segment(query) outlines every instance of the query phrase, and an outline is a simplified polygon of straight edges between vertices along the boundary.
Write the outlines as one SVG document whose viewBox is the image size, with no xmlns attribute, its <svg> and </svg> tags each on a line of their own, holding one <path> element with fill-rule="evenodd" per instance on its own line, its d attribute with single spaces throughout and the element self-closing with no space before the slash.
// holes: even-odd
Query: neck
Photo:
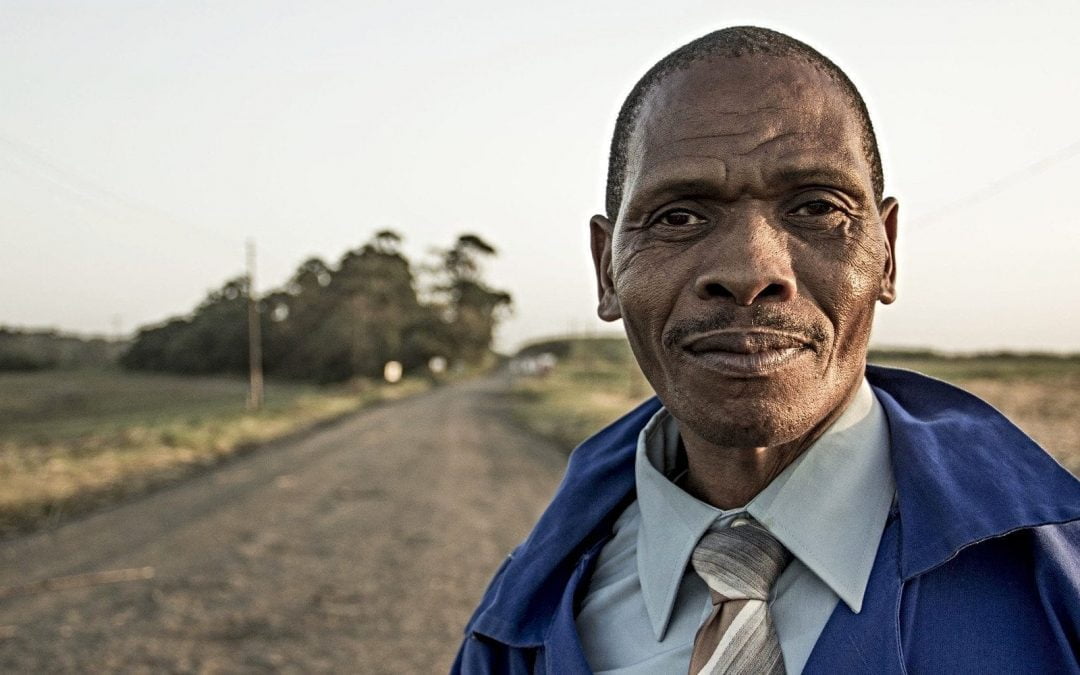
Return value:
<svg viewBox="0 0 1080 675">
<path fill-rule="evenodd" d="M 841 403 L 803 435 L 792 441 L 768 447 L 737 447 L 717 445 L 708 441 L 680 423 L 679 430 L 685 448 L 688 466 L 684 488 L 693 496 L 722 510 L 741 508 L 747 504 L 817 440 L 844 411 L 855 393 L 854 388 Z"/>
</svg>

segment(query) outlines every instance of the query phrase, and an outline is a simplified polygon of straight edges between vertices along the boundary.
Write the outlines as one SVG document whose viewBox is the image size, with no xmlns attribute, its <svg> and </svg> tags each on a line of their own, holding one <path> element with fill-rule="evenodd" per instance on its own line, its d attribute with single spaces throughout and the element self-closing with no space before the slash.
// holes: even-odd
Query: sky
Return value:
<svg viewBox="0 0 1080 675">
<path fill-rule="evenodd" d="M 707 31 L 749 23 L 785 31 L 820 50 L 847 71 L 865 98 L 882 147 L 887 192 L 900 200 L 897 303 L 878 309 L 873 344 L 964 351 L 1001 349 L 1080 351 L 1080 220 L 1073 199 L 1080 174 L 1080 2 L 1054 2 L 652 2 L 277 2 L 0 0 L 0 324 L 118 335 L 190 310 L 213 288 L 244 271 L 244 241 L 254 239 L 258 250 L 257 289 L 281 286 L 300 262 L 314 254 L 333 262 L 386 227 L 404 234 L 408 256 L 418 259 L 464 232 L 478 233 L 500 251 L 485 267 L 489 283 L 512 292 L 516 310 L 499 330 L 498 347 L 509 350 L 540 335 L 620 330 L 595 318 L 595 281 L 588 245 L 588 218 L 602 210 L 607 148 L 618 107 L 640 74 L 668 52 Z"/>
</svg>

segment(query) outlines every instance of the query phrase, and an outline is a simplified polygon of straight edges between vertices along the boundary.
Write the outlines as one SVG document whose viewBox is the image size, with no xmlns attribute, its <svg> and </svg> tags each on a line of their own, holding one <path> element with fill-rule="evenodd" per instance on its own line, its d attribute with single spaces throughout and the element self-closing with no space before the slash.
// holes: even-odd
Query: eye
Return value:
<svg viewBox="0 0 1080 675">
<path fill-rule="evenodd" d="M 655 224 L 664 225 L 670 227 L 686 227 L 698 225 L 705 223 L 705 219 L 690 211 L 683 209 L 672 209 L 662 213 L 652 221 Z"/>
<path fill-rule="evenodd" d="M 836 205 L 824 200 L 814 200 L 803 204 L 790 212 L 790 215 L 806 217 L 819 217 L 829 215 L 840 210 Z"/>
<path fill-rule="evenodd" d="M 810 198 L 798 203 L 788 211 L 786 216 L 793 226 L 821 230 L 832 230 L 843 227 L 853 218 L 848 210 L 831 199 L 823 198 Z"/>
</svg>

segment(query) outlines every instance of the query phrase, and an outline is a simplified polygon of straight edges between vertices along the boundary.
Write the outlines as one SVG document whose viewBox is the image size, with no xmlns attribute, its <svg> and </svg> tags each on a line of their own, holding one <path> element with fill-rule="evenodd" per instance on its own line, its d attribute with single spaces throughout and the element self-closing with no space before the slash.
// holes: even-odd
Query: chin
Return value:
<svg viewBox="0 0 1080 675">
<path fill-rule="evenodd" d="M 776 392 L 752 392 L 744 390 L 734 396 L 714 397 L 676 395 L 667 407 L 673 416 L 693 433 L 712 445 L 723 447 L 772 447 L 794 441 L 808 434 L 821 417 L 816 406 L 809 405 L 807 396 L 790 398 Z"/>
<path fill-rule="evenodd" d="M 796 440 L 809 431 L 811 425 L 806 426 L 791 424 L 786 420 L 779 420 L 775 418 L 763 418 L 745 417 L 736 421 L 729 417 L 718 419 L 699 418 L 686 423 L 694 432 L 712 445 L 723 447 L 750 448 L 755 447 L 773 447 Z"/>
</svg>

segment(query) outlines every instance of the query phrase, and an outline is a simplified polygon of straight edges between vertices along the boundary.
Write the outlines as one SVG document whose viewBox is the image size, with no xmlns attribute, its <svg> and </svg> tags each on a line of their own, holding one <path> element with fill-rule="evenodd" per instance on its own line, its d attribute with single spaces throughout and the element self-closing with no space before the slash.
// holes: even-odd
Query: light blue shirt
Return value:
<svg viewBox="0 0 1080 675">
<path fill-rule="evenodd" d="M 848 407 L 832 426 L 744 508 L 723 511 L 696 499 L 676 485 L 686 461 L 679 456 L 678 425 L 665 409 L 658 411 L 639 435 L 635 469 L 637 498 L 616 520 L 613 537 L 600 553 L 575 620 L 587 660 L 596 674 L 626 675 L 687 672 L 696 631 L 712 610 L 707 586 L 687 563 L 697 542 L 715 520 L 726 526 L 739 517 L 751 516 L 767 528 L 795 556 L 773 587 L 769 603 L 788 673 L 800 673 L 838 600 L 858 612 L 895 491 L 890 462 L 887 421 L 877 400 L 865 379 Z"/>
</svg>

